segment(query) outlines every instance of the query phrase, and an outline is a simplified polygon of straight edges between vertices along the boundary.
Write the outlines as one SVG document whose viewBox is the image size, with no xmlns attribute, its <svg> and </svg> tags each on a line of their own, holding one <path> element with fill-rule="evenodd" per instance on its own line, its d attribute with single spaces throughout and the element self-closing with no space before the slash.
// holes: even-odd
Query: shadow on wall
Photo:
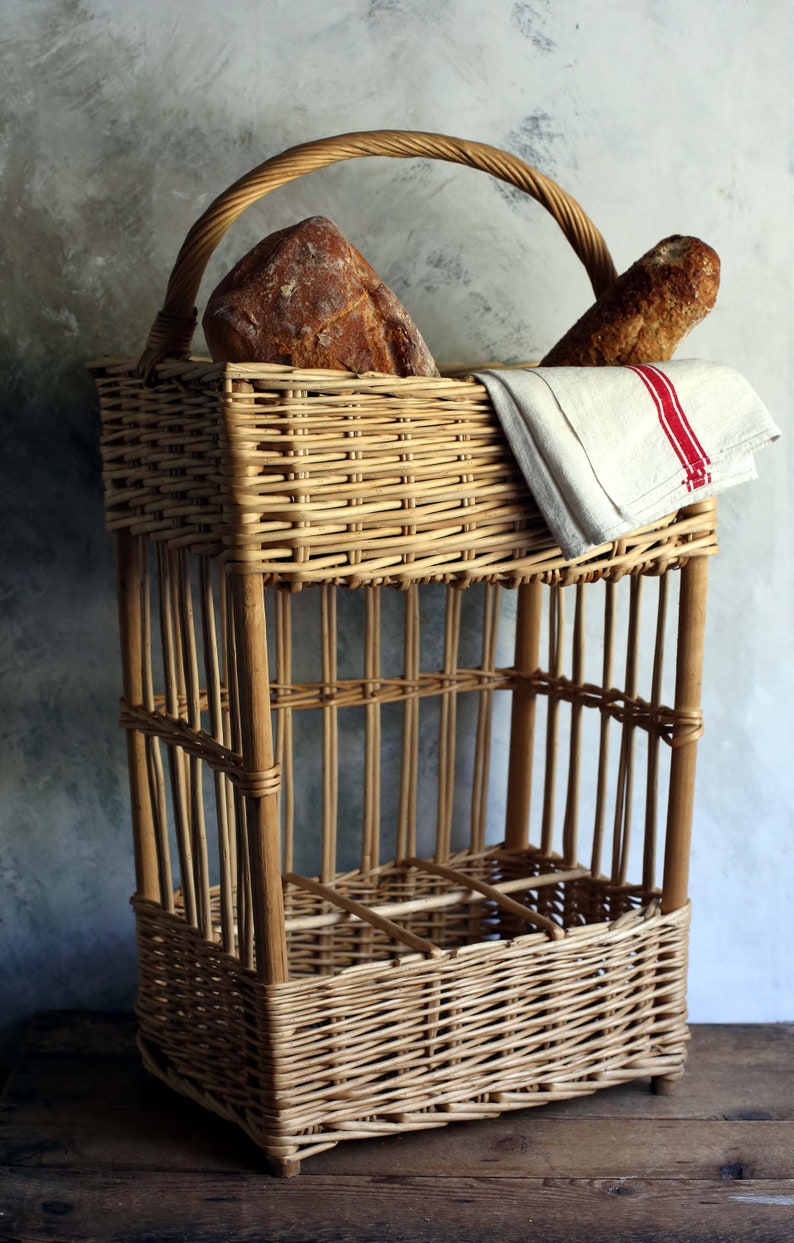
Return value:
<svg viewBox="0 0 794 1243">
<path fill-rule="evenodd" d="M 0 355 L 0 425 L 3 429 L 1 502 L 5 548 L 0 564 L 0 670 L 2 705 L 0 768 L 0 1062 L 7 1062 L 26 1018 L 36 1009 L 92 1006 L 106 1009 L 129 1004 L 134 991 L 133 926 L 127 900 L 134 884 L 130 841 L 124 739 L 117 724 L 120 683 L 112 547 L 103 527 L 97 413 L 92 383 L 80 358 L 54 351 L 48 359 L 21 339 Z M 17 290 L 19 310 L 24 311 L 24 290 Z"/>
</svg>

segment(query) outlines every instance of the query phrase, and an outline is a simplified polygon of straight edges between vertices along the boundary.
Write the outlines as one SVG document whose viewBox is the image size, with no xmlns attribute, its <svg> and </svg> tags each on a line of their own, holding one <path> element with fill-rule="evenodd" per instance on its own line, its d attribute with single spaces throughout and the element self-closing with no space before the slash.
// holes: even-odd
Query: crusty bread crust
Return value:
<svg viewBox="0 0 794 1243">
<path fill-rule="evenodd" d="M 546 366 L 611 366 L 662 361 L 670 358 L 686 335 L 707 315 L 714 305 L 720 281 L 720 260 L 715 251 L 700 239 L 675 235 L 662 241 L 630 267 L 584 314 L 541 361 Z"/>
<path fill-rule="evenodd" d="M 302 367 L 384 372 L 399 375 L 438 375 L 437 368 L 420 334 L 397 297 L 329 219 L 313 217 L 266 237 L 231 270 L 210 295 L 202 323 L 209 348 L 215 362 L 272 362 Z"/>
</svg>

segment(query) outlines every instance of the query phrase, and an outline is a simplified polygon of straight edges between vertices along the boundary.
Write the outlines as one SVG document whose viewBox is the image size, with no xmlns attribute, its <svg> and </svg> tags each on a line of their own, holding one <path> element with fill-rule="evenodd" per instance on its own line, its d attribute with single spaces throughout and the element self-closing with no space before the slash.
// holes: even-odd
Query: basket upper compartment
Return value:
<svg viewBox="0 0 794 1243">
<path fill-rule="evenodd" d="M 105 358 L 91 366 L 100 393 L 106 522 L 110 530 L 125 529 L 230 562 L 292 587 L 333 582 L 348 585 L 442 581 L 576 581 L 633 572 L 658 572 L 694 554 L 715 551 L 713 504 L 697 505 L 571 562 L 563 557 L 537 508 L 509 448 L 484 386 L 474 380 L 308 371 L 268 364 L 218 364 L 197 360 L 172 360 L 158 366 L 154 383 L 143 383 L 135 358 Z"/>
</svg>

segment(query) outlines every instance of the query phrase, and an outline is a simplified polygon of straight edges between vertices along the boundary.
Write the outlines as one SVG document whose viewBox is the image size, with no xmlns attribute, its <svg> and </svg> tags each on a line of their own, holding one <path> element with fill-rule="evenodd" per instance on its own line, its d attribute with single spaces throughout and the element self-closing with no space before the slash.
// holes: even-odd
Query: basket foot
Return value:
<svg viewBox="0 0 794 1243">
<path fill-rule="evenodd" d="M 659 1075 L 651 1077 L 651 1090 L 654 1095 L 665 1096 L 675 1095 L 681 1075 L 666 1075 Z"/>
</svg>

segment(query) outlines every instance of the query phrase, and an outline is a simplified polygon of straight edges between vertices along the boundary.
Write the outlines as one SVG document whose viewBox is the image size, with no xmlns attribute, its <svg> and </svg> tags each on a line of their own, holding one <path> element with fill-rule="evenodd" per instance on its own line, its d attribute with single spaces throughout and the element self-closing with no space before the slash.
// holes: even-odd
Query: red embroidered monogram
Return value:
<svg viewBox="0 0 794 1243">
<path fill-rule="evenodd" d="M 698 440 L 685 413 L 673 384 L 663 372 L 651 365 L 636 365 L 628 367 L 639 376 L 655 404 L 660 423 L 686 472 L 683 482 L 689 492 L 711 482 L 710 459 Z"/>
</svg>

